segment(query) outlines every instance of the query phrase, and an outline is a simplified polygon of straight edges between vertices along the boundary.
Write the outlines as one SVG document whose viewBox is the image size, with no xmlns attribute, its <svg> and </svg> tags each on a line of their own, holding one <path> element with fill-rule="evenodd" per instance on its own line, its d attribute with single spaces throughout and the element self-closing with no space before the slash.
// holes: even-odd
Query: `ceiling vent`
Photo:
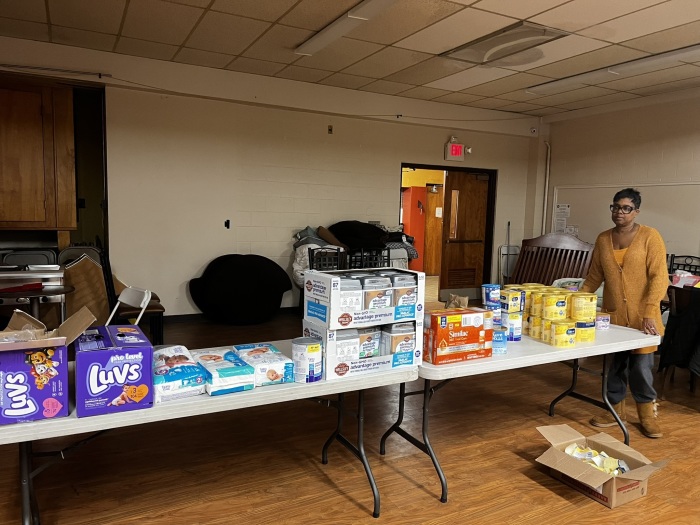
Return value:
<svg viewBox="0 0 700 525">
<path fill-rule="evenodd" d="M 502 29 L 440 55 L 441 56 L 480 65 L 520 65 L 533 62 L 543 56 L 542 51 L 534 48 L 548 42 L 567 36 L 567 33 L 542 26 L 525 22 L 519 22 Z"/>
</svg>

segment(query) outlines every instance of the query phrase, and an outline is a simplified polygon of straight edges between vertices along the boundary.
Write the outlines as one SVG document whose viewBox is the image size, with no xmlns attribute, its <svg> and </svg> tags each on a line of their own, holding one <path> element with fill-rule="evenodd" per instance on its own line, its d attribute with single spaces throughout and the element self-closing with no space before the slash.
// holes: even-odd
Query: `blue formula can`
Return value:
<svg viewBox="0 0 700 525">
<path fill-rule="evenodd" d="M 294 382 L 299 383 L 308 383 L 320 381 L 323 377 L 323 359 L 322 342 L 320 338 L 312 337 L 300 337 L 292 340 L 292 356 L 294 367 Z"/>
<path fill-rule="evenodd" d="M 482 301 L 483 305 L 487 308 L 491 306 L 500 308 L 500 284 L 482 284 Z"/>
</svg>

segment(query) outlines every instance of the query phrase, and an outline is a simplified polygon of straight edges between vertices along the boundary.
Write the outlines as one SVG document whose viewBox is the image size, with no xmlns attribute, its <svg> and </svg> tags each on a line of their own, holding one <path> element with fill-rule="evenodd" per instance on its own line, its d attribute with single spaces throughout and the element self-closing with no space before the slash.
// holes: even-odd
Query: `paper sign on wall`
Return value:
<svg viewBox="0 0 700 525">
<path fill-rule="evenodd" d="M 435 210 L 435 217 L 438 218 L 442 218 L 443 214 L 443 208 L 441 207 L 436 207 Z"/>
<path fill-rule="evenodd" d="M 570 204 L 556 204 L 555 207 L 555 218 L 566 218 L 570 217 Z"/>
<path fill-rule="evenodd" d="M 554 225 L 554 231 L 558 233 L 564 233 L 566 229 L 567 223 L 567 222 L 566 218 L 555 218 Z"/>
</svg>

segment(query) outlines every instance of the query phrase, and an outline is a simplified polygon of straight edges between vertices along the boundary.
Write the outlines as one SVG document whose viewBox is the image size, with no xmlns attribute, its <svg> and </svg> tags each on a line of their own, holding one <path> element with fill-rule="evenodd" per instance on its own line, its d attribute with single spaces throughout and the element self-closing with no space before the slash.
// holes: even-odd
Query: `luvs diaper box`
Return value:
<svg viewBox="0 0 700 525">
<path fill-rule="evenodd" d="M 75 366 L 76 416 L 83 417 L 134 410 L 152 407 L 154 401 L 152 372 L 153 358 L 153 348 L 150 342 L 139 328 L 133 325 L 113 325 L 91 328 L 85 331 L 75 342 L 76 359 Z"/>
<path fill-rule="evenodd" d="M 68 359 L 66 346 L 82 333 L 95 319 L 87 308 L 83 308 L 63 323 L 58 329 L 47 331 L 45 325 L 21 310 L 15 311 L 5 331 L 0 332 L 0 424 L 18 423 L 67 416 L 69 409 Z"/>
</svg>

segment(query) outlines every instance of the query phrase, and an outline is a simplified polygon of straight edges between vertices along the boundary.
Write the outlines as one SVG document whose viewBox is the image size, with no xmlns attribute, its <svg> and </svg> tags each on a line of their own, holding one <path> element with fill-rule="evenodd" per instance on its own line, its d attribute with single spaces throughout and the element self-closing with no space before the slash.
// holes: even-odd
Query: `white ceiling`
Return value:
<svg viewBox="0 0 700 525">
<path fill-rule="evenodd" d="M 700 52 L 679 60 L 644 63 L 627 73 L 605 73 L 608 67 L 700 43 L 700 0 L 396 0 L 391 6 L 310 57 L 294 54 L 294 49 L 361 1 L 355 0 L 0 0 L 0 35 L 177 62 L 439 102 L 543 116 L 681 90 L 700 88 Z M 524 20 L 567 32 L 566 36 L 529 51 L 531 58 L 526 64 L 506 60 L 498 67 L 484 67 L 437 55 L 505 27 Z M 603 68 L 604 75 L 588 75 L 582 82 L 567 82 L 542 92 L 533 86 Z"/>
</svg>

